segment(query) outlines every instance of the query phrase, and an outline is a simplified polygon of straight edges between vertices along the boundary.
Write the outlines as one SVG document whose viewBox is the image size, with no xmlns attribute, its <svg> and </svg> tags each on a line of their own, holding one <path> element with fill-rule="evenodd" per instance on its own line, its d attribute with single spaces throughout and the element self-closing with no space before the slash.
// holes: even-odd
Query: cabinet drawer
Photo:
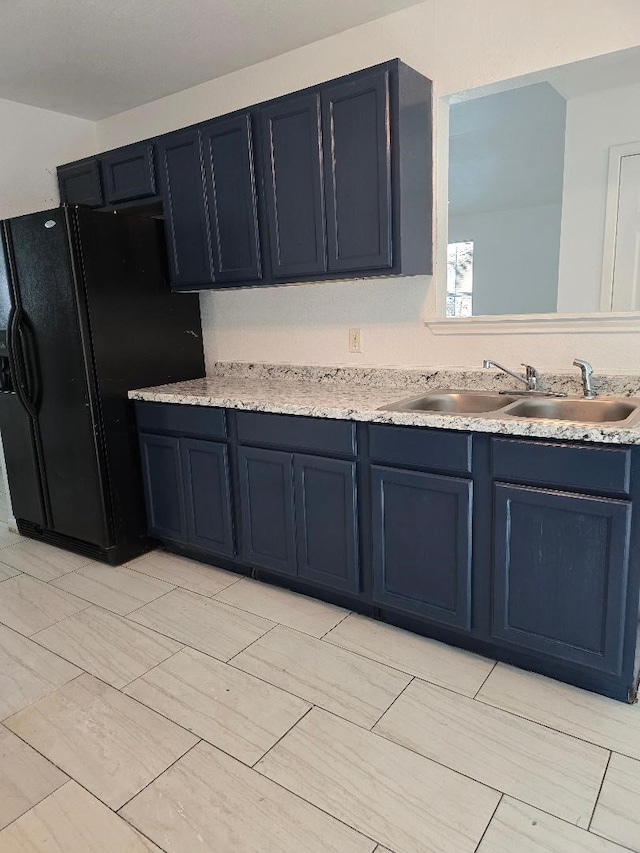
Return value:
<svg viewBox="0 0 640 853">
<path fill-rule="evenodd" d="M 372 425 L 370 429 L 370 455 L 372 459 L 389 463 L 433 469 L 449 472 L 470 473 L 472 456 L 472 437 L 469 433 L 380 425 Z"/>
<path fill-rule="evenodd" d="M 286 448 L 292 450 L 305 450 L 350 455 L 355 455 L 355 426 L 352 422 L 266 413 L 238 412 L 236 416 L 238 440 L 242 444 L 263 445 Z"/>
<path fill-rule="evenodd" d="M 175 433 L 199 436 L 207 438 L 226 438 L 226 430 L 225 413 L 223 409 L 210 407 L 146 402 L 136 402 L 136 414 L 138 429 L 146 432 Z"/>
<path fill-rule="evenodd" d="M 631 448 L 611 448 L 563 445 L 502 439 L 492 439 L 492 474 L 496 479 L 509 480 L 555 487 L 593 491 L 611 492 L 625 495 L 629 495 Z"/>
</svg>

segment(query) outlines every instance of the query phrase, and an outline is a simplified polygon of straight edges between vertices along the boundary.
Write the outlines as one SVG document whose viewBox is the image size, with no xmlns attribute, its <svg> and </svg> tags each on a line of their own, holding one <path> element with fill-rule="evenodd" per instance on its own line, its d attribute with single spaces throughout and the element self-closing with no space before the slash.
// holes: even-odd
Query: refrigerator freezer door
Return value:
<svg viewBox="0 0 640 853">
<path fill-rule="evenodd" d="M 91 344 L 81 322 L 83 285 L 75 279 L 71 255 L 71 241 L 65 208 L 11 219 L 8 224 L 17 284 L 22 310 L 19 335 L 22 342 L 32 398 L 37 414 L 37 425 L 42 453 L 42 476 L 49 494 L 52 529 L 56 532 L 104 547 L 111 543 L 103 479 L 99 410 L 95 399 Z"/>
<path fill-rule="evenodd" d="M 2 392 L 0 396 L 0 426 L 10 489 L 10 494 L 14 516 L 40 526 L 44 526 L 46 522 L 38 468 L 37 456 L 32 422 L 20 404 L 15 393 Z"/>
</svg>

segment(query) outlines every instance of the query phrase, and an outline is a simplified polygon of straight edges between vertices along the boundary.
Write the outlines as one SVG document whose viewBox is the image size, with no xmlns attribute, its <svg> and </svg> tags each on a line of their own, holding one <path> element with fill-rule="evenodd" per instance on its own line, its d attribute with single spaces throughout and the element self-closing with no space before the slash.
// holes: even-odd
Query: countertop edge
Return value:
<svg viewBox="0 0 640 853">
<path fill-rule="evenodd" d="M 640 426 L 592 426 L 565 421 L 551 421 L 531 419 L 521 419 L 511 416 L 485 417 L 429 413 L 382 411 L 376 406 L 361 406 L 353 407 L 322 405 L 297 404 L 293 402 L 281 403 L 254 399 L 249 396 L 198 394 L 180 388 L 181 383 L 176 383 L 176 390 L 144 389 L 131 390 L 128 394 L 129 399 L 136 401 L 200 406 L 340 420 L 463 431 L 536 438 L 545 438 L 607 444 L 634 445 L 640 444 Z M 386 398 L 392 390 L 394 398 L 398 396 L 398 389 L 384 389 Z M 379 405 L 384 405 L 388 402 L 385 398 Z M 382 389 L 374 389 L 378 394 Z"/>
</svg>

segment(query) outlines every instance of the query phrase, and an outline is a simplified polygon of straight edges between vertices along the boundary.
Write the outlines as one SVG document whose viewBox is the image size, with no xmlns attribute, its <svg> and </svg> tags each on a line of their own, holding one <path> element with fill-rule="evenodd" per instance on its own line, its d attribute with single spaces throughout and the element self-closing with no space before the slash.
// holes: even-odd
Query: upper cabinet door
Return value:
<svg viewBox="0 0 640 853">
<path fill-rule="evenodd" d="M 158 143 L 158 162 L 159 177 L 164 203 L 165 225 L 173 289 L 190 289 L 213 282 L 213 272 L 206 206 L 204 177 L 202 165 L 200 135 L 197 128 L 161 138 Z"/>
<path fill-rule="evenodd" d="M 392 266 L 392 227 L 391 160 L 389 121 L 389 70 L 380 70 L 373 75 L 343 82 L 322 91 L 322 121 L 325 157 L 324 161 L 329 271 L 341 272 L 359 270 L 388 268 Z"/>
<path fill-rule="evenodd" d="M 80 205 L 91 207 L 101 207 L 103 203 L 103 198 L 98 159 L 92 159 L 59 167 L 57 171 L 61 204 Z"/>
<path fill-rule="evenodd" d="M 215 278 L 216 283 L 258 280 L 261 276 L 260 249 L 250 114 L 246 114 L 231 118 L 212 121 L 202 128 L 203 150 L 207 184 L 209 221 L 212 244 Z"/>
<path fill-rule="evenodd" d="M 143 142 L 128 146 L 102 155 L 102 171 L 105 191 L 106 203 L 110 204 L 153 196 L 156 192 L 154 153 L 154 146 L 150 143 Z"/>
<path fill-rule="evenodd" d="M 270 240 L 272 273 L 275 278 L 312 275 L 326 271 L 325 224 L 322 182 L 322 148 L 320 124 L 320 98 L 318 93 L 289 97 L 260 110 L 265 183 L 265 198 Z"/>
</svg>

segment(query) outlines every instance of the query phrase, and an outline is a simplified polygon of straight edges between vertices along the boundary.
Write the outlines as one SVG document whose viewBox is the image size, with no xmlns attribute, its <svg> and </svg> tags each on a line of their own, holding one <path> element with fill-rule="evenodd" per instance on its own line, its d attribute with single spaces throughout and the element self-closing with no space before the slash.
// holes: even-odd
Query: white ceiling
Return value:
<svg viewBox="0 0 640 853">
<path fill-rule="evenodd" d="M 103 118 L 231 72 L 416 4 L 422 0 L 275 0 L 0 0 L 0 97 L 94 120 Z"/>
</svg>

